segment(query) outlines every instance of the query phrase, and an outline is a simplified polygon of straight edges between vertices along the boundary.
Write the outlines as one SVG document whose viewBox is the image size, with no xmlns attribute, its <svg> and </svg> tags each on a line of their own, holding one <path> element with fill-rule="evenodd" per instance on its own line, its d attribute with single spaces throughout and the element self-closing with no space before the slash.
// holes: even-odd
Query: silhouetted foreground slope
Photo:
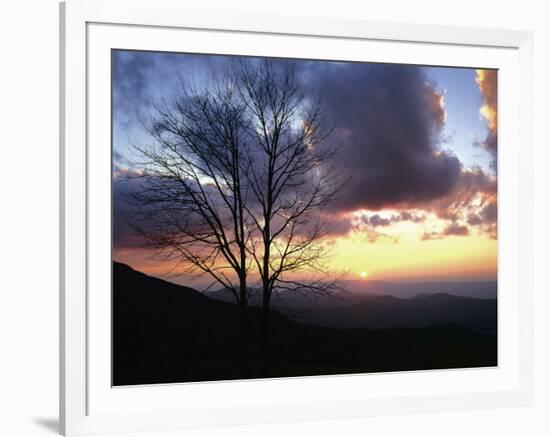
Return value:
<svg viewBox="0 0 550 437">
<path fill-rule="evenodd" d="M 253 308 L 248 311 L 250 330 L 247 353 L 243 355 L 241 344 L 239 308 L 234 304 L 211 299 L 193 290 L 142 274 L 123 264 L 113 263 L 113 385 L 199 381 L 244 378 L 297 376 L 390 371 L 493 366 L 497 365 L 497 348 L 496 335 L 481 332 L 458 324 L 448 323 L 429 327 L 380 329 L 337 329 L 301 324 L 274 313 L 271 318 L 270 365 L 263 365 L 259 332 L 260 310 Z"/>
</svg>

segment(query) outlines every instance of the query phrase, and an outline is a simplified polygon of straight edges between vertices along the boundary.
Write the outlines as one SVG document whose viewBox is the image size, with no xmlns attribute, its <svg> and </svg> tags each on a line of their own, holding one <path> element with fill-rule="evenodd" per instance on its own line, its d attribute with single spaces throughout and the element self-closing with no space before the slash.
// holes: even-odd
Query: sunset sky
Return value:
<svg viewBox="0 0 550 437">
<path fill-rule="evenodd" d="M 405 281 L 452 280 L 495 280 L 497 268 L 497 180 L 496 176 L 497 132 L 497 72 L 492 70 L 299 60 L 283 60 L 293 63 L 305 88 L 320 99 L 335 128 L 328 140 L 340 144 L 339 154 L 350 180 L 340 199 L 324 212 L 333 224 L 326 241 L 335 249 L 329 265 L 336 271 L 348 271 L 348 278 Z M 165 275 L 171 266 L 151 258 L 120 214 L 125 202 L 120 192 L 119 174 L 132 169 L 133 152 L 130 144 L 151 142 L 138 120 L 151 109 L 151 100 L 171 96 L 178 89 L 180 77 L 194 82 L 197 87 L 208 87 L 211 70 L 222 69 L 230 60 L 225 56 L 173 54 L 128 51 L 113 51 L 113 258 L 149 274 Z M 177 280 L 185 284 L 185 277 Z"/>
</svg>

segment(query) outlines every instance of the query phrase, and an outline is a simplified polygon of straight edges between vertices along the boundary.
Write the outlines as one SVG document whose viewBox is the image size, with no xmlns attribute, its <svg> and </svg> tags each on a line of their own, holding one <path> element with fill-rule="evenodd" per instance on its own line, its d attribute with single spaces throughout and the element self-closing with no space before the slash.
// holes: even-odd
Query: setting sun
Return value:
<svg viewBox="0 0 550 437">
<path fill-rule="evenodd" d="M 359 276 L 364 279 L 367 278 L 368 274 L 367 272 L 363 271 L 361 272 L 360 272 Z"/>
</svg>

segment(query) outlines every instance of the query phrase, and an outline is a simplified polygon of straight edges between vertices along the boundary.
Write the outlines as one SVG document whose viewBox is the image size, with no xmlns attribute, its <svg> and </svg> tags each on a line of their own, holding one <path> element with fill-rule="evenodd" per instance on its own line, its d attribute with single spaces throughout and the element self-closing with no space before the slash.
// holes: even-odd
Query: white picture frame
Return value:
<svg viewBox="0 0 550 437">
<path fill-rule="evenodd" d="M 191 427 L 356 417 L 370 415 L 456 410 L 528 405 L 531 401 L 533 385 L 532 356 L 532 243 L 533 196 L 532 183 L 532 36 L 531 32 L 396 23 L 326 20 L 316 18 L 188 10 L 177 0 L 68 0 L 61 4 L 61 102 L 60 270 L 60 427 L 63 435 L 75 435 L 172 429 Z M 166 45 L 170 32 L 195 32 L 196 51 L 215 50 L 216 35 L 235 35 L 235 52 L 239 53 L 239 44 L 246 45 L 246 53 L 266 54 L 266 45 L 253 42 L 263 39 L 294 39 L 302 41 L 292 45 L 297 57 L 304 50 L 314 50 L 320 39 L 325 49 L 347 54 L 344 59 L 351 59 L 360 44 L 370 44 L 374 53 L 379 45 L 391 43 L 393 48 L 383 55 L 411 63 L 430 63 L 438 55 L 442 66 L 468 57 L 473 67 L 482 57 L 487 66 L 502 68 L 511 91 L 506 110 L 499 114 L 499 126 L 504 124 L 503 142 L 511 146 L 499 149 L 499 202 L 504 199 L 505 208 L 498 218 L 507 224 L 499 236 L 499 291 L 499 352 L 504 364 L 486 374 L 475 370 L 432 373 L 420 372 L 397 373 L 365 378 L 357 375 L 255 381 L 239 381 L 190 385 L 177 384 L 137 389 L 125 393 L 106 384 L 104 368 L 108 357 L 101 352 L 110 321 L 106 316 L 109 304 L 90 292 L 90 277 L 101 284 L 96 271 L 90 272 L 90 262 L 104 255 L 90 244 L 90 230 L 96 242 L 95 217 L 99 212 L 94 199 L 100 198 L 110 184 L 101 169 L 111 166 L 93 145 L 106 143 L 100 119 L 108 110 L 103 97 L 90 99 L 90 87 L 105 87 L 106 76 L 94 71 L 106 50 L 143 44 L 152 49 Z M 291 45 L 277 44 L 281 55 L 288 54 Z M 510 339 L 511 348 L 502 343 L 503 336 Z M 240 392 L 239 398 L 229 397 L 230 392 Z M 520 141 L 522 154 L 513 148 Z M 213 398 L 220 401 L 215 403 L 200 400 Z M 139 398 L 146 398 L 157 406 L 152 406 Z M 117 403 L 125 402 L 126 408 L 117 408 Z M 260 392 L 269 393 L 263 398 L 256 396 Z"/>
</svg>

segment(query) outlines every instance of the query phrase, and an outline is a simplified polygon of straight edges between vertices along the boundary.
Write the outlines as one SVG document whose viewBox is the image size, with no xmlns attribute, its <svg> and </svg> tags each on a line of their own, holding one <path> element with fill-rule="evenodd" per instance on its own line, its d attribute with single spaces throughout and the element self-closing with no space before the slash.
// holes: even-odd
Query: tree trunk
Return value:
<svg viewBox="0 0 550 437">
<path fill-rule="evenodd" d="M 248 303 L 246 285 L 246 277 L 240 277 L 240 303 L 239 307 L 240 343 L 240 369 L 241 377 L 245 378 L 250 377 L 250 352 L 249 348 L 250 340 L 250 331 L 248 311 Z"/>
<path fill-rule="evenodd" d="M 265 377 L 269 376 L 271 355 L 270 334 L 270 300 L 269 291 L 264 285 L 262 305 L 261 324 L 261 343 L 262 361 L 261 366 L 262 376 Z"/>
</svg>

